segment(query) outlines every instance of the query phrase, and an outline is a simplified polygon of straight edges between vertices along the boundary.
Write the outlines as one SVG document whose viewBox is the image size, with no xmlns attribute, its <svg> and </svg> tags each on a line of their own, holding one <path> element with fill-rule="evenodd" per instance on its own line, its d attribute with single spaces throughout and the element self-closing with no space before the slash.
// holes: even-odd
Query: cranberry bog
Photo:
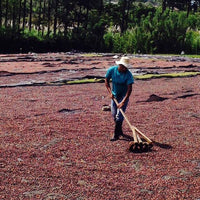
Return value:
<svg viewBox="0 0 200 200">
<path fill-rule="evenodd" d="M 154 141 L 151 151 L 142 153 L 130 152 L 128 149 L 130 141 L 123 138 L 115 142 L 109 142 L 115 126 L 109 111 L 103 111 L 101 107 L 111 104 L 104 83 L 104 76 L 109 66 L 114 65 L 120 55 L 104 54 L 87 54 L 59 53 L 37 54 L 31 54 L 0 55 L 0 176 L 0 199 L 66 199 L 87 200 L 92 199 L 155 200 L 180 200 L 184 199 L 193 200 L 200 200 L 200 98 L 200 60 L 186 57 L 172 56 L 130 55 L 132 66 L 129 70 L 134 74 L 135 81 L 126 114 L 133 125 Z M 123 129 L 125 134 L 132 136 L 131 130 L 124 120 Z"/>
</svg>

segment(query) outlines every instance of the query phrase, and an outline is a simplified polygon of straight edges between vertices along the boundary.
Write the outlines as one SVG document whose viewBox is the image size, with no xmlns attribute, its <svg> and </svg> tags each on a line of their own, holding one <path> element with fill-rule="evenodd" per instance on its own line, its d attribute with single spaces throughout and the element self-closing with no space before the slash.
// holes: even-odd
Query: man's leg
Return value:
<svg viewBox="0 0 200 200">
<path fill-rule="evenodd" d="M 118 132 L 119 136 L 122 135 L 123 135 L 122 126 L 124 119 L 124 118 L 121 112 L 120 113 L 120 109 L 117 109 L 116 119 L 116 123 L 118 128 Z M 121 108 L 125 114 L 125 112 L 128 104 L 128 100 L 127 100 L 122 108 Z M 120 102 L 124 99 L 122 98 L 121 100 L 120 98 L 118 102 Z"/>
<path fill-rule="evenodd" d="M 115 141 L 119 139 L 119 138 L 118 131 L 119 133 L 118 127 L 116 121 L 117 110 L 117 106 L 115 102 L 112 100 L 111 101 L 111 112 L 115 123 L 115 127 L 113 137 L 109 140 L 111 141 Z"/>
<path fill-rule="evenodd" d="M 123 135 L 122 126 L 122 125 L 124 118 L 120 111 L 117 107 L 117 106 L 113 100 L 111 100 L 111 109 L 112 115 L 114 119 L 115 123 L 115 129 L 113 137 L 111 140 L 111 141 L 115 141 L 118 140 L 120 135 Z M 126 109 L 128 104 L 128 100 L 127 100 L 122 108 L 123 111 L 125 112 Z M 122 98 L 118 99 L 117 98 L 118 102 L 120 102 L 124 99 Z"/>
</svg>

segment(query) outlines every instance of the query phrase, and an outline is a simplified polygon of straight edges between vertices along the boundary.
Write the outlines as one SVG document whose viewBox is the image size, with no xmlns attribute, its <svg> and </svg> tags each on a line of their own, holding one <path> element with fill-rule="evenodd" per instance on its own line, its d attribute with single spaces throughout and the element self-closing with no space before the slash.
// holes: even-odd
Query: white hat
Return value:
<svg viewBox="0 0 200 200">
<path fill-rule="evenodd" d="M 116 61 L 116 64 L 119 65 L 119 64 L 123 65 L 128 68 L 129 67 L 130 67 L 129 61 L 130 63 L 130 58 L 128 57 L 120 57 L 122 58 L 118 61 Z"/>
</svg>

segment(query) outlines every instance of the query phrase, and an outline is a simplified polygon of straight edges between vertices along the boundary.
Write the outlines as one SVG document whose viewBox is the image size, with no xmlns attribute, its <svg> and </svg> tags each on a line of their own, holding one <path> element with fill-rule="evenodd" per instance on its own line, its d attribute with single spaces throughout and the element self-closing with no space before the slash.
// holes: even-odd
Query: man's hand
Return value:
<svg viewBox="0 0 200 200">
<path fill-rule="evenodd" d="M 110 97 L 112 99 L 114 99 L 114 96 L 111 92 Z"/>
<path fill-rule="evenodd" d="M 112 93 L 109 80 L 106 78 L 105 81 L 105 85 L 110 95 L 110 98 L 113 99 L 114 97 L 114 95 Z"/>
<path fill-rule="evenodd" d="M 129 84 L 128 87 L 128 89 L 125 97 L 124 98 L 117 106 L 119 109 L 123 107 L 126 101 L 129 97 L 132 91 L 132 84 Z"/>
<path fill-rule="evenodd" d="M 125 103 L 123 100 L 122 102 L 118 103 L 117 107 L 119 108 L 119 109 L 123 107 Z"/>
</svg>

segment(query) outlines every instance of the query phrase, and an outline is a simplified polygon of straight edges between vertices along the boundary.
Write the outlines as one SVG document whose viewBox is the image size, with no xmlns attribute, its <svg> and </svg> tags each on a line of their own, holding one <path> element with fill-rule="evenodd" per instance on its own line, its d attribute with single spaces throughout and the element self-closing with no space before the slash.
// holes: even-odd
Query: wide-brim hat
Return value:
<svg viewBox="0 0 200 200">
<path fill-rule="evenodd" d="M 131 66 L 130 63 L 130 58 L 126 56 L 125 56 L 121 57 L 122 58 L 118 61 L 115 62 L 117 63 L 115 64 L 120 65 L 120 64 L 126 67 L 127 68 L 129 68 Z"/>
</svg>

